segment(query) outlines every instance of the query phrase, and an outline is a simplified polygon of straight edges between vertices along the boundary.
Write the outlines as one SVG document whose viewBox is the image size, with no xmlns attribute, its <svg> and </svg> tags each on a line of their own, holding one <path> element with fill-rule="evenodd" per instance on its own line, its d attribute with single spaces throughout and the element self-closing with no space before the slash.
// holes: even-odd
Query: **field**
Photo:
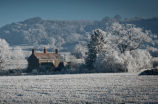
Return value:
<svg viewBox="0 0 158 104">
<path fill-rule="evenodd" d="M 42 103 L 42 104 L 46 103 L 50 104 L 59 103 L 59 104 L 64 103 L 68 103 L 72 104 L 77 103 L 81 104 L 98 103 L 98 104 L 103 103 L 158 103 L 158 76 L 138 76 L 138 73 L 109 73 L 107 74 L 83 74 L 61 75 L 51 75 L 29 76 L 0 76 L 0 104 L 4 103 L 7 104 L 12 104 L 17 103 L 21 104 L 26 103 L 26 104 L 31 103 L 38 103 L 38 104 Z"/>
</svg>

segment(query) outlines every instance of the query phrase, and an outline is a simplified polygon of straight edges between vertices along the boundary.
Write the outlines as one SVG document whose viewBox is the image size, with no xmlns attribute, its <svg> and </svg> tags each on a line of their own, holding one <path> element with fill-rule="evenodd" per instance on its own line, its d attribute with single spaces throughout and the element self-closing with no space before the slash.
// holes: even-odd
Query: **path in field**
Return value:
<svg viewBox="0 0 158 104">
<path fill-rule="evenodd" d="M 116 73 L 114 74 L 84 74 L 64 75 L 60 75 L 26 76 L 6 76 L 0 77 L 0 104 L 3 103 L 7 104 L 14 103 L 12 104 L 17 103 L 21 104 L 26 103 L 49 103 L 47 104 L 56 103 L 73 103 L 71 104 L 77 103 L 81 104 L 90 103 L 148 103 L 146 102 L 158 103 L 158 76 L 138 76 L 137 74 L 121 73 Z"/>
</svg>

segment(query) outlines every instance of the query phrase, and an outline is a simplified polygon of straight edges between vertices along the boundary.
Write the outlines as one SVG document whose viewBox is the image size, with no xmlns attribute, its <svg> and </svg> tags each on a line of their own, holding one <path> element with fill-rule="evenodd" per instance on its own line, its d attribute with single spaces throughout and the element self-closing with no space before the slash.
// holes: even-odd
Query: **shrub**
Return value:
<svg viewBox="0 0 158 104">
<path fill-rule="evenodd" d="M 148 69 L 152 68 L 151 58 L 152 60 L 152 58 L 149 52 L 145 50 L 138 49 L 136 50 L 130 51 L 126 51 L 122 54 L 121 54 L 116 51 L 114 51 L 108 54 L 99 54 L 99 55 L 95 63 L 94 62 L 94 67 L 96 68 L 98 72 L 138 72 L 142 69 Z"/>
</svg>

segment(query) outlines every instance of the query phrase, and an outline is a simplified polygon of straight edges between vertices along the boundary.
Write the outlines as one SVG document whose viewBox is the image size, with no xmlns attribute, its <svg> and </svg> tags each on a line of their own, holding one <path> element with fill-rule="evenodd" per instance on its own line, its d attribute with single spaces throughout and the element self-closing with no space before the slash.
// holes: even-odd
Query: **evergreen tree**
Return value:
<svg viewBox="0 0 158 104">
<path fill-rule="evenodd" d="M 102 53 L 105 52 L 105 48 L 104 47 L 107 42 L 105 39 L 105 37 L 106 33 L 99 29 L 95 29 L 97 30 L 94 30 L 92 35 L 91 36 L 90 43 L 88 45 L 88 56 L 86 61 L 86 65 L 89 70 L 94 70 L 94 68 L 93 64 L 96 60 L 97 56 L 98 53 Z"/>
</svg>

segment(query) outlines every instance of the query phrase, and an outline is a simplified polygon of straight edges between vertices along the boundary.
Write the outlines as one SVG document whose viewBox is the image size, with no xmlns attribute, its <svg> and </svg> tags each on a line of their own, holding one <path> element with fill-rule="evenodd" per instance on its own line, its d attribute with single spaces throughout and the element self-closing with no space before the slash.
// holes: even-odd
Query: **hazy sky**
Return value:
<svg viewBox="0 0 158 104">
<path fill-rule="evenodd" d="M 121 15 L 124 19 L 125 17 L 129 18 L 130 17 L 141 16 L 145 18 L 148 18 L 156 16 L 158 17 L 158 0 L 0 0 L 0 27 L 10 23 L 22 21 L 31 18 L 36 17 L 40 17 L 45 20 L 101 20 L 106 16 L 112 17 L 116 15 L 116 14 Z"/>
</svg>

